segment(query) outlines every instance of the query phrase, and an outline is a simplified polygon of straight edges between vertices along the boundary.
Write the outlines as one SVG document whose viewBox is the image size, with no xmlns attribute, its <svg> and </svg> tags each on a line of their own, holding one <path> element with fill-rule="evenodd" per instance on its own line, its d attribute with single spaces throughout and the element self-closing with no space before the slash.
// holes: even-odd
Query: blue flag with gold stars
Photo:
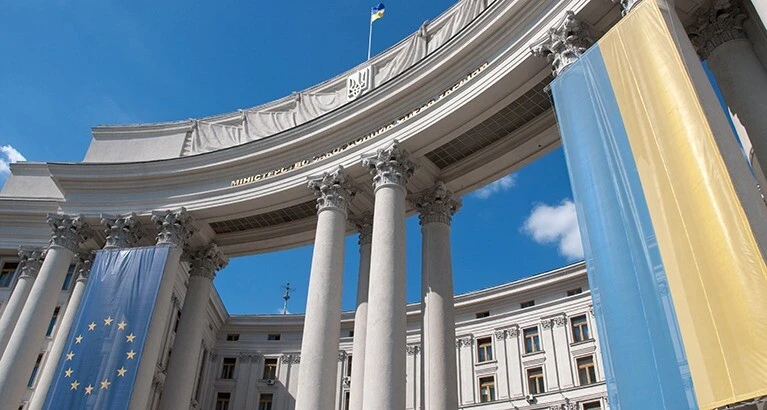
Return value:
<svg viewBox="0 0 767 410">
<path fill-rule="evenodd" d="M 98 251 L 92 267 L 90 276 L 46 399 L 45 409 L 127 409 L 131 396 L 164 269 L 168 255 L 168 247 L 147 247 L 141 248 L 106 250 Z"/>
</svg>

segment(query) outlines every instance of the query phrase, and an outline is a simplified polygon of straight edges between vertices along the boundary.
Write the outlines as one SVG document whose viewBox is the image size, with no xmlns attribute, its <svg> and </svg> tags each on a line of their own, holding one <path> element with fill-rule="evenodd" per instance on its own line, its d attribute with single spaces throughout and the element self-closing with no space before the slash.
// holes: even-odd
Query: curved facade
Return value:
<svg viewBox="0 0 767 410">
<path fill-rule="evenodd" d="M 65 335 L 51 339 L 58 322 L 67 330 L 87 279 L 90 251 L 155 246 L 171 247 L 130 401 L 130 409 L 163 408 L 215 408 L 219 393 L 229 393 L 230 408 L 252 408 L 262 395 L 272 394 L 276 408 L 371 408 L 469 408 L 480 405 L 483 390 L 495 389 L 487 408 L 606 408 L 604 377 L 583 265 L 576 265 L 507 285 L 454 298 L 450 260 L 450 222 L 460 207 L 460 197 L 535 160 L 561 144 L 547 88 L 548 83 L 603 33 L 610 29 L 635 2 L 502 0 L 462 0 L 431 23 L 367 63 L 302 92 L 240 112 L 181 122 L 97 127 L 82 163 L 16 163 L 0 197 L 0 258 L 4 265 L 0 286 L 9 289 L 0 322 L 0 408 L 41 407 L 53 368 L 46 355 L 60 356 Z M 228 316 L 212 287 L 212 279 L 230 257 L 290 248 L 315 243 L 306 317 Z M 701 26 L 701 16 L 726 10 L 705 0 L 676 1 L 675 11 L 704 58 L 748 41 L 739 58 L 764 66 L 767 34 L 753 2 L 743 2 L 737 35 Z M 423 233 L 423 299 L 421 305 L 404 304 L 404 217 L 418 212 Z M 340 287 L 345 235 L 360 231 L 360 284 L 356 312 L 340 312 Z M 525 330 L 537 328 L 542 351 L 525 352 Z M 765 121 L 744 105 L 745 128 L 758 131 Z M 578 370 L 591 356 L 595 380 L 584 383 Z M 742 79 L 725 64 L 711 65 L 715 75 Z M 728 100 L 737 100 L 737 80 L 721 91 Z M 16 379 L 33 371 L 34 394 Z M 264 378 L 266 362 L 277 359 L 274 377 Z M 765 152 L 760 138 L 754 138 L 754 158 Z M 349 356 L 363 371 L 349 374 Z M 592 337 L 574 336 L 583 325 Z M 530 377 L 543 387 L 531 393 Z M 536 304 L 520 310 L 517 305 L 530 300 Z M 279 334 L 279 342 L 261 337 Z M 204 310 L 207 320 L 195 320 Z"/>
</svg>

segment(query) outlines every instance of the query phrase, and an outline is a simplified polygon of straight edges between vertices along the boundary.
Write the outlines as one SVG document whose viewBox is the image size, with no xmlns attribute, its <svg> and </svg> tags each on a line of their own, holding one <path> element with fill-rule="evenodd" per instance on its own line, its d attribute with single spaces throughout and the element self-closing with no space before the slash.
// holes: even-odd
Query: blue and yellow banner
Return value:
<svg viewBox="0 0 767 410">
<path fill-rule="evenodd" d="M 168 247 L 148 247 L 142 248 L 103 250 L 97 253 L 85 291 L 52 383 L 46 399 L 45 409 L 127 409 L 129 404 L 168 253 Z"/>
<path fill-rule="evenodd" d="M 764 221 L 752 218 L 756 191 L 746 193 L 748 173 L 746 162 L 735 154 L 738 145 L 722 114 L 714 117 L 700 96 L 700 82 L 693 81 L 684 46 L 672 34 L 675 17 L 660 9 L 656 1 L 644 1 L 607 33 L 602 39 L 552 82 L 551 87 L 572 184 L 600 336 L 611 407 L 630 409 L 712 409 L 767 394 L 767 265 L 760 245 L 766 244 Z"/>
<path fill-rule="evenodd" d="M 378 19 L 382 18 L 384 16 L 385 8 L 384 3 L 380 3 L 376 6 L 371 7 L 371 24 Z"/>
</svg>

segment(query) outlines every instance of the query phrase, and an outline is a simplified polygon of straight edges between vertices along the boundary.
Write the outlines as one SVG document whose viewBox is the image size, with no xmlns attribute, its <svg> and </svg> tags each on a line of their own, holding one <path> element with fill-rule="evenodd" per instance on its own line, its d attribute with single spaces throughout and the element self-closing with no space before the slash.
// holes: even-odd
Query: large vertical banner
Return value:
<svg viewBox="0 0 767 410">
<path fill-rule="evenodd" d="M 46 400 L 45 409 L 127 409 L 131 396 L 147 333 L 168 254 L 168 247 L 147 247 L 142 248 L 102 250 L 97 253 L 85 291 L 67 340 L 64 352 L 58 363 L 57 369 Z"/>
<path fill-rule="evenodd" d="M 756 191 L 747 192 L 748 171 L 729 128 L 711 119 L 685 64 L 684 47 L 674 38 L 675 29 L 656 1 L 646 1 L 636 7 L 585 54 L 553 81 L 551 87 L 574 193 L 603 351 L 611 407 L 629 409 L 712 409 L 767 394 L 767 267 L 762 247 L 765 243 L 764 218 L 754 218 Z"/>
</svg>

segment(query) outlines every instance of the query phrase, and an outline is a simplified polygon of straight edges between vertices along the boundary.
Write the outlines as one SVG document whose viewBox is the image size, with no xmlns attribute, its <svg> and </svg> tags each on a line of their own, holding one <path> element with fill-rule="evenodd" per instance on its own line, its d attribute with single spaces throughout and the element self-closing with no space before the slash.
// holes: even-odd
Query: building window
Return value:
<svg viewBox="0 0 767 410">
<path fill-rule="evenodd" d="M 344 394 L 344 410 L 349 410 L 350 408 L 350 392 L 348 391 L 347 390 Z"/>
<path fill-rule="evenodd" d="M 572 333 L 574 342 L 581 342 L 590 339 L 586 315 L 582 315 L 571 319 Z"/>
<path fill-rule="evenodd" d="M 240 334 L 227 334 L 226 340 L 229 341 L 239 341 Z"/>
<path fill-rule="evenodd" d="M 234 375 L 234 372 L 236 364 L 236 358 L 230 357 L 226 357 L 223 359 L 223 363 L 221 375 L 221 379 L 232 379 Z"/>
<path fill-rule="evenodd" d="M 65 279 L 65 280 L 62 286 L 62 290 L 65 291 L 69 290 L 70 286 L 75 274 L 75 270 L 77 265 L 73 264 L 69 266 Z"/>
<path fill-rule="evenodd" d="M 567 291 L 567 297 L 572 296 L 583 293 L 582 292 L 582 288 L 580 287 L 573 289 Z"/>
<path fill-rule="evenodd" d="M 521 309 L 528 308 L 534 306 L 535 304 L 534 300 L 529 301 L 523 302 L 520 305 Z"/>
<path fill-rule="evenodd" d="M 174 333 L 177 333 L 181 317 L 181 311 L 180 309 L 176 311 L 176 318 L 173 330 Z"/>
<path fill-rule="evenodd" d="M 261 394 L 259 398 L 259 405 L 258 410 L 272 410 L 272 406 L 273 396 L 272 394 Z"/>
<path fill-rule="evenodd" d="M 268 334 L 268 336 L 267 340 L 272 341 L 277 341 L 281 340 L 281 335 L 279 334 Z"/>
<path fill-rule="evenodd" d="M 48 328 L 47 327 L 46 337 L 50 337 L 53 334 L 59 314 L 60 310 L 60 307 L 56 307 L 53 312 L 53 314 L 50 320 Z"/>
<path fill-rule="evenodd" d="M 19 263 L 4 263 L 0 271 L 0 288 L 5 288 L 10 287 L 13 279 L 14 274 L 18 267 Z"/>
<path fill-rule="evenodd" d="M 601 405 L 599 401 L 594 402 L 583 403 L 582 405 L 582 409 L 585 410 L 599 410 L 601 409 Z"/>
<path fill-rule="evenodd" d="M 352 374 L 352 356 L 348 356 L 347 360 L 346 369 L 346 376 L 351 376 Z"/>
<path fill-rule="evenodd" d="M 480 386 L 480 402 L 490 402 L 495 400 L 495 386 L 494 377 L 484 377 L 479 380 Z"/>
<path fill-rule="evenodd" d="M 476 318 L 478 319 L 488 317 L 490 316 L 490 312 L 489 311 L 486 311 L 482 312 L 476 313 Z"/>
<path fill-rule="evenodd" d="M 43 356 L 43 354 L 39 354 L 36 361 L 29 379 L 28 383 L 28 387 L 32 388 L 36 379 L 36 376 L 39 370 Z"/>
<path fill-rule="evenodd" d="M 348 337 L 354 337 L 354 330 L 350 330 L 348 333 Z"/>
<path fill-rule="evenodd" d="M 596 382 L 596 374 L 592 355 L 587 357 L 577 359 L 577 363 L 580 385 L 586 385 L 591 384 Z"/>
<path fill-rule="evenodd" d="M 484 362 L 493 360 L 492 342 L 492 338 L 483 338 L 477 340 L 478 356 L 478 362 Z"/>
<path fill-rule="evenodd" d="M 264 368 L 262 378 L 265 380 L 276 379 L 277 363 L 277 359 L 264 359 Z"/>
<path fill-rule="evenodd" d="M 532 353 L 540 351 L 540 342 L 539 335 L 537 326 L 532 328 L 524 329 L 523 333 L 524 337 L 525 349 L 525 353 Z"/>
<path fill-rule="evenodd" d="M 533 395 L 545 393 L 543 374 L 542 368 L 538 367 L 538 368 L 529 369 L 527 372 L 528 377 L 528 381 L 529 393 Z"/>
<path fill-rule="evenodd" d="M 217 395 L 216 404 L 215 410 L 228 410 L 229 408 L 231 393 L 225 392 L 227 393 L 221 392 L 220 391 Z"/>
</svg>

